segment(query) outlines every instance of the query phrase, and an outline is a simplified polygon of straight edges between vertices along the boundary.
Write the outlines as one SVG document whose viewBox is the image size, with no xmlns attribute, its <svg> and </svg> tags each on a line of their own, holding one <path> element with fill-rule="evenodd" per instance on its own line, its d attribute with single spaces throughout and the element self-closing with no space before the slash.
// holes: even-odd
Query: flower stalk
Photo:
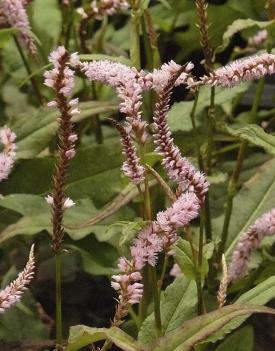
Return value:
<svg viewBox="0 0 275 351">
<path fill-rule="evenodd" d="M 57 348 L 62 346 L 63 341 L 62 328 L 62 306 L 61 283 L 61 265 L 62 243 L 65 232 L 63 223 L 64 211 L 75 204 L 71 199 L 65 197 L 65 186 L 69 165 L 71 160 L 75 155 L 75 143 L 77 139 L 77 135 L 73 133 L 73 125 L 71 120 L 73 115 L 80 112 L 77 107 L 78 99 L 68 99 L 71 93 L 74 85 L 74 72 L 68 66 L 71 60 L 76 59 L 75 54 L 70 56 L 62 45 L 50 54 L 49 59 L 54 66 L 52 70 L 46 71 L 44 75 L 45 79 L 45 85 L 53 89 L 55 93 L 55 99 L 48 104 L 48 106 L 57 107 L 60 113 L 58 120 L 59 124 L 58 131 L 58 144 L 59 150 L 55 170 L 53 177 L 53 189 L 52 194 L 45 199 L 52 206 L 52 223 L 53 227 L 52 240 L 52 247 L 55 257 L 56 287 L 56 338 Z"/>
</svg>

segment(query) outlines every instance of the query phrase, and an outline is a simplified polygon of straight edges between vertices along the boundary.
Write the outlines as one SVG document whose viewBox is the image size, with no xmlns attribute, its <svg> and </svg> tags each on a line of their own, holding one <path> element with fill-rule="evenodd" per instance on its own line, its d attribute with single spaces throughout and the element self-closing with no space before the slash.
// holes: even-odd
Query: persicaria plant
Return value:
<svg viewBox="0 0 275 351">
<path fill-rule="evenodd" d="M 0 293 L 0 335 L 4 350 L 184 351 L 275 350 L 275 338 L 273 334 L 275 287 L 274 257 L 275 211 L 274 204 L 275 188 L 274 89 L 275 55 L 273 51 L 274 37 L 275 1 L 242 2 L 244 3 L 178 0 L 156 1 L 128 0 L 61 1 L 53 0 L 0 0 L 0 23 L 1 65 L 3 69 L 1 103 L 2 115 L 0 169 L 2 221 L 1 225 L 2 289 Z"/>
</svg>

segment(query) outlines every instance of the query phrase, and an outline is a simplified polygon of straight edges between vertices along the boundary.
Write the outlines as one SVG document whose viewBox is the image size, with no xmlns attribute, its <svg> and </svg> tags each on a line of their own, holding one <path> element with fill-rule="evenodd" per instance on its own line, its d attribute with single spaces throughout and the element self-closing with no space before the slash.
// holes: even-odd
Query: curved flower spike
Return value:
<svg viewBox="0 0 275 351">
<path fill-rule="evenodd" d="M 234 281 L 242 277 L 246 274 L 248 265 L 251 255 L 252 251 L 259 247 L 261 242 L 265 236 L 269 236 L 275 234 L 275 209 L 270 210 L 272 211 L 266 213 L 255 221 L 244 234 L 242 234 L 233 252 L 231 262 L 229 266 L 229 276 L 231 281 Z"/>
<path fill-rule="evenodd" d="M 267 75 L 274 74 L 275 70 L 275 55 L 266 53 L 265 54 L 253 56 L 238 60 L 234 61 L 226 66 L 219 68 L 213 72 L 208 75 L 204 76 L 197 82 L 192 86 L 201 85 L 219 86 L 226 87 L 232 87 L 238 85 L 243 82 L 261 78 Z"/>
<path fill-rule="evenodd" d="M 24 292 L 31 281 L 33 279 L 35 266 L 34 251 L 34 245 L 32 245 L 30 252 L 28 261 L 23 271 L 19 273 L 18 277 L 10 284 L 4 289 L 0 291 L 0 313 L 4 313 L 8 309 L 15 304 L 20 301 Z"/>
<path fill-rule="evenodd" d="M 6 127 L 3 127 L 0 131 L 0 140 L 4 147 L 4 149 L 0 154 L 0 181 L 7 179 L 13 167 L 15 159 L 16 153 L 15 154 L 16 146 L 15 141 L 16 137 L 15 133 L 12 132 L 10 128 Z"/>
<path fill-rule="evenodd" d="M 138 155 L 137 150 L 131 137 L 130 132 L 127 128 L 114 120 L 112 120 L 112 123 L 119 132 L 121 137 L 121 142 L 123 150 L 123 154 L 125 158 L 122 168 L 122 170 L 127 177 L 129 177 L 132 182 L 137 185 L 141 183 L 144 179 L 145 168 L 140 164 L 140 159 Z"/>
</svg>

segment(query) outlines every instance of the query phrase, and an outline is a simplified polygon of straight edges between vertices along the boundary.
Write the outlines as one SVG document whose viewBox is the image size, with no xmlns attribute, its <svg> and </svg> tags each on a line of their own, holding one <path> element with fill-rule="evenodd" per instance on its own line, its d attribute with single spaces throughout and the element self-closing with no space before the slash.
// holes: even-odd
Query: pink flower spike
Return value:
<svg viewBox="0 0 275 351">
<path fill-rule="evenodd" d="M 0 291 L 0 313 L 3 313 L 13 305 L 20 301 L 24 292 L 31 281 L 33 279 L 35 266 L 34 251 L 34 245 L 32 245 L 29 256 L 29 258 L 24 270 L 20 273 L 16 279 L 4 289 Z"/>
<path fill-rule="evenodd" d="M 23 0 L 3 0 L 0 4 L 0 10 L 1 14 L 4 18 L 7 24 L 9 24 L 11 27 L 18 28 L 20 32 L 19 35 L 20 40 L 29 51 L 32 54 L 36 54 L 37 50 L 35 42 L 33 38 L 30 34 L 31 30 L 30 22 L 25 7 L 27 4 L 27 2 Z"/>
<path fill-rule="evenodd" d="M 163 157 L 162 163 L 167 172 L 169 177 L 179 185 L 181 191 L 188 189 L 195 192 L 201 203 L 204 202 L 205 195 L 208 191 L 209 187 L 209 183 L 203 174 L 194 167 L 186 158 L 182 156 L 179 148 L 175 146 L 171 131 L 167 122 L 170 99 L 173 87 L 178 78 L 177 77 L 183 68 L 184 72 L 186 68 L 180 67 L 177 74 L 173 73 L 171 74 L 167 84 L 161 91 L 158 96 L 158 100 L 156 104 L 153 118 L 155 131 L 154 136 L 156 147 L 155 152 Z"/>
<path fill-rule="evenodd" d="M 229 266 L 229 280 L 233 281 L 237 280 L 244 276 L 247 272 L 247 268 L 251 255 L 252 251 L 259 247 L 261 242 L 265 236 L 269 236 L 275 234 L 275 209 L 273 209 L 266 213 L 256 220 L 254 224 L 250 226 L 246 232 L 241 235 L 237 244 L 233 252 L 231 262 Z"/>
<path fill-rule="evenodd" d="M 129 177 L 134 184 L 140 184 L 144 179 L 145 168 L 140 164 L 140 159 L 137 153 L 137 150 L 131 138 L 129 130 L 124 126 L 115 121 L 112 121 L 113 124 L 119 132 L 121 137 L 121 141 L 123 152 L 124 157 L 125 155 L 125 160 L 122 167 L 122 170 L 127 177 Z"/>
<path fill-rule="evenodd" d="M 14 165 L 16 154 L 15 149 L 16 151 L 16 146 L 15 141 L 16 137 L 15 133 L 12 132 L 10 128 L 6 127 L 3 127 L 0 131 L 0 140 L 4 147 L 3 151 L 0 154 L 0 181 L 7 179 Z"/>
<path fill-rule="evenodd" d="M 232 87 L 246 81 L 251 81 L 265 76 L 274 74 L 275 70 L 275 55 L 266 53 L 263 54 L 249 57 L 234 61 L 226 66 L 219 68 L 212 73 L 208 76 L 204 76 L 194 85 L 208 85 L 213 86 Z"/>
</svg>

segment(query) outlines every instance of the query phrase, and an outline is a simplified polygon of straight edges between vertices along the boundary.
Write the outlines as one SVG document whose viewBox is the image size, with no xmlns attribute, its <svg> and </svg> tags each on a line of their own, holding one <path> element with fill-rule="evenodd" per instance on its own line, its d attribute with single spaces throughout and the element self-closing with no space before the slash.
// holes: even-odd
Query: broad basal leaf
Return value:
<svg viewBox="0 0 275 351">
<path fill-rule="evenodd" d="M 171 108 L 168 115 L 169 120 L 169 124 L 173 132 L 182 131 L 187 132 L 192 130 L 192 124 L 190 118 L 190 114 L 193 107 L 194 101 L 182 101 L 184 102 L 175 103 Z M 215 104 L 221 106 L 225 106 L 228 102 L 232 102 L 233 99 L 237 97 L 242 93 L 246 91 L 248 87 L 246 83 L 228 90 L 217 88 L 215 96 Z M 210 88 L 206 87 L 200 88 L 200 92 L 196 112 L 196 116 L 200 115 L 205 108 L 210 105 Z"/>
<path fill-rule="evenodd" d="M 0 238 L 0 242 L 3 242 L 17 235 L 33 235 L 45 230 L 50 234 L 52 233 L 52 229 L 50 207 L 42 197 L 35 195 L 18 194 L 9 196 L 0 200 L 0 206 L 8 208 L 20 213 L 24 216 L 15 223 L 7 226 L 1 233 Z M 79 240 L 92 233 L 96 234 L 96 235 L 100 241 L 105 241 L 105 233 L 108 227 L 107 222 L 91 227 L 78 229 L 81 223 L 86 222 L 91 215 L 91 213 L 96 213 L 97 211 L 91 200 L 87 199 L 76 201 L 76 206 L 65 211 L 64 224 L 65 230 L 73 240 Z M 114 220 L 125 219 L 132 219 L 132 211 L 126 208 L 110 218 L 111 224 Z"/>
<path fill-rule="evenodd" d="M 272 276 L 265 281 L 259 284 L 255 287 L 242 295 L 237 299 L 236 304 L 242 305 L 243 304 L 248 305 L 246 304 L 255 305 L 264 305 L 275 297 L 275 276 Z M 214 342 L 223 338 L 227 334 L 233 330 L 237 328 L 248 318 L 250 314 L 246 315 L 248 316 L 243 316 L 237 317 L 230 321 L 226 326 L 222 327 L 206 339 L 205 342 Z"/>
<path fill-rule="evenodd" d="M 152 348 L 152 351 L 192 351 L 195 345 L 202 342 L 218 330 L 227 325 L 231 321 L 240 316 L 241 316 L 253 313 L 264 313 L 275 314 L 275 310 L 266 307 L 258 306 L 234 304 L 203 315 L 190 320 L 186 322 L 179 328 L 169 333 L 165 336 L 159 339 Z"/>
<path fill-rule="evenodd" d="M 231 350 L 238 351 L 254 351 L 254 336 L 253 329 L 251 326 L 247 326 L 237 331 L 232 335 L 231 335 L 216 348 L 215 351 L 233 351 Z"/>
<path fill-rule="evenodd" d="M 21 118 L 17 118 L 14 124 L 11 124 L 11 128 L 17 134 L 17 158 L 32 158 L 36 156 L 47 147 L 48 147 L 49 143 L 57 131 L 57 118 L 59 114 L 57 110 L 52 111 L 48 108 L 43 108 L 30 115 L 22 114 Z M 73 118 L 73 122 L 78 122 L 86 118 L 88 118 L 100 113 L 112 112 L 117 111 L 117 104 L 112 102 L 89 101 L 91 102 L 80 103 L 79 106 L 81 113 Z"/>
<path fill-rule="evenodd" d="M 127 334 L 120 329 L 115 327 L 109 329 L 105 328 L 92 328 L 82 325 L 70 327 L 70 333 L 68 343 L 64 351 L 76 351 L 82 348 L 95 342 L 107 339 L 109 340 L 124 351 L 140 351 L 142 350 L 136 341 Z"/>
<path fill-rule="evenodd" d="M 67 182 L 66 194 L 75 200 L 88 197 L 92 198 L 98 208 L 112 199 L 125 185 L 125 181 L 123 180 L 120 167 L 122 163 L 121 146 L 118 140 L 104 145 L 99 145 L 87 147 L 82 147 L 77 149 L 76 156 L 72 161 Z M 47 157 L 30 160 L 25 160 L 17 163 L 8 179 L 0 184 L 0 193 L 4 195 L 14 193 L 21 193 L 48 194 L 52 187 L 52 174 L 55 161 L 53 157 Z"/>
<path fill-rule="evenodd" d="M 161 310 L 162 330 L 164 335 L 169 332 L 179 327 L 185 321 L 196 316 L 197 295 L 195 282 L 183 276 L 176 279 L 171 285 L 167 287 L 161 300 Z M 142 345 L 150 345 L 153 341 L 157 339 L 157 332 L 155 328 L 155 322 L 153 313 L 143 322 L 140 330 L 138 340 Z"/>
</svg>

